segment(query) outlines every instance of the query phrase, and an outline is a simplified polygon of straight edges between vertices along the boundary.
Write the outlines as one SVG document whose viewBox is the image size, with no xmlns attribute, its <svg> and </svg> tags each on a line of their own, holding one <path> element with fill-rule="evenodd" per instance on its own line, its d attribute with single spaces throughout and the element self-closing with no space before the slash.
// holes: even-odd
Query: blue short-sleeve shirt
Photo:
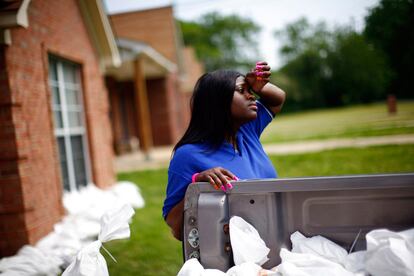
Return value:
<svg viewBox="0 0 414 276">
<path fill-rule="evenodd" d="M 170 164 L 168 172 L 168 184 L 163 209 L 163 217 L 165 218 L 171 209 L 184 198 L 187 187 L 190 183 L 193 174 L 199 172 L 215 167 L 222 167 L 230 171 L 241 179 L 276 178 L 277 174 L 268 156 L 264 151 L 259 138 L 264 129 L 272 120 L 274 116 L 260 101 L 257 101 L 258 111 L 258 115 L 256 119 L 241 126 L 236 135 L 238 147 L 237 153 L 229 142 L 224 142 L 216 151 L 212 151 L 208 144 L 202 143 L 190 144 L 186 144 L 178 148 L 175 152 Z"/>
</svg>

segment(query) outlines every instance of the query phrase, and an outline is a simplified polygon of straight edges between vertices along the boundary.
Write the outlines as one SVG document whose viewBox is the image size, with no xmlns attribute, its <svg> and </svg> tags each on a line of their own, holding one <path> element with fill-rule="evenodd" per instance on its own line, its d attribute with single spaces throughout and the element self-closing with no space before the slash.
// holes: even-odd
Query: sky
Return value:
<svg viewBox="0 0 414 276">
<path fill-rule="evenodd" d="M 275 69 L 279 68 L 284 62 L 278 52 L 281 44 L 274 36 L 274 31 L 283 29 L 286 24 L 291 23 L 302 17 L 306 17 L 312 24 L 320 21 L 324 21 L 331 27 L 339 25 L 352 24 L 357 30 L 361 30 L 364 26 L 364 18 L 370 9 L 378 4 L 379 0 L 143 0 L 142 0 L 103 0 L 109 14 L 173 5 L 176 18 L 183 20 L 196 20 L 205 13 L 215 11 L 225 15 L 231 14 L 235 14 L 252 20 L 261 27 L 261 32 L 258 34 L 259 50 L 261 54 L 256 60 L 265 60 Z"/>
</svg>

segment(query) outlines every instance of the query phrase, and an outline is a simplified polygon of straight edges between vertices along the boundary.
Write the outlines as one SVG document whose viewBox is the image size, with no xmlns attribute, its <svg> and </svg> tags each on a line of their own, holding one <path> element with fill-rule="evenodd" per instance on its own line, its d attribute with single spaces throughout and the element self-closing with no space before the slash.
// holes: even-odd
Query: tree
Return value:
<svg viewBox="0 0 414 276">
<path fill-rule="evenodd" d="M 371 10 L 365 21 L 366 26 L 364 32 L 365 37 L 378 49 L 384 52 L 393 71 L 390 87 L 388 87 L 389 93 L 393 93 L 405 98 L 412 98 L 414 95 L 414 85 L 412 81 L 414 74 L 414 0 L 382 0 L 379 5 Z"/>
<path fill-rule="evenodd" d="M 185 45 L 189 45 L 193 46 L 199 59 L 204 63 L 206 70 L 210 71 L 222 68 L 236 68 L 242 70 L 248 70 L 252 67 L 258 54 L 256 36 L 260 29 L 254 22 L 249 19 L 243 18 L 235 15 L 224 16 L 214 12 L 203 15 L 198 21 L 180 21 L 181 28 Z"/>
<path fill-rule="evenodd" d="M 276 31 L 274 35 L 283 42 L 280 52 L 287 62 L 295 58 L 301 54 L 308 51 L 315 52 L 324 51 L 328 51 L 332 42 L 332 36 L 324 22 L 320 22 L 314 26 L 310 25 L 306 18 L 300 18 L 300 19 L 290 24 L 288 24 L 284 30 Z"/>
<path fill-rule="evenodd" d="M 280 52 L 286 63 L 280 70 L 283 75 L 289 79 L 289 86 L 285 88 L 290 93 L 286 104 L 288 106 L 295 106 L 295 108 L 312 108 L 326 106 L 325 100 L 323 94 L 323 80 L 324 76 L 330 70 L 327 67 L 327 56 L 332 47 L 332 35 L 327 29 L 326 24 L 322 23 L 312 26 L 304 17 L 290 24 L 289 24 L 282 30 L 275 32 L 276 37 L 282 41 L 282 46 Z"/>
<path fill-rule="evenodd" d="M 301 19 L 289 25 L 283 30 L 276 32 L 276 36 L 282 38 L 284 43 L 280 51 L 287 62 L 279 71 L 291 80 L 288 83 L 293 90 L 293 97 L 289 97 L 288 101 L 294 102 L 290 106 L 305 108 L 332 106 L 337 106 L 354 103 L 363 103 L 370 102 L 384 98 L 385 91 L 388 81 L 389 71 L 382 54 L 367 43 L 363 36 L 348 26 L 331 30 L 323 23 L 312 25 L 305 19 Z"/>
<path fill-rule="evenodd" d="M 365 38 L 360 34 L 351 29 L 345 28 L 335 33 L 335 45 L 328 55 L 327 60 L 328 67 L 331 73 L 324 80 L 324 87 L 325 99 L 328 105 L 338 105 L 356 103 L 367 103 L 384 99 L 389 81 L 390 71 L 382 54 L 367 43 Z"/>
</svg>

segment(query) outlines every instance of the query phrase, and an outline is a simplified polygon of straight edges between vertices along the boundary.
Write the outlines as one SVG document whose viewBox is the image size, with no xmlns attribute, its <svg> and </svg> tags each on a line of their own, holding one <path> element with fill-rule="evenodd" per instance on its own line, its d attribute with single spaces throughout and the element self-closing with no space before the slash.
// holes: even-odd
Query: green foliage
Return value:
<svg viewBox="0 0 414 276">
<path fill-rule="evenodd" d="M 258 53 L 256 39 L 256 34 L 261 30 L 254 22 L 249 19 L 240 17 L 236 15 L 231 15 L 225 16 L 215 12 L 206 14 L 196 21 L 180 21 L 180 23 L 185 45 L 189 45 L 194 47 L 198 57 L 203 63 L 207 71 L 210 71 L 223 68 L 229 68 L 243 70 L 249 70 L 254 63 Z"/>
<path fill-rule="evenodd" d="M 325 76 L 323 90 L 327 106 L 331 106 L 358 103 L 368 103 L 385 98 L 385 90 L 387 86 L 390 74 L 386 63 L 382 54 L 371 47 L 366 41 L 362 35 L 350 30 L 338 31 L 335 35 L 335 48 L 328 54 L 327 59 L 329 74 Z"/>
<path fill-rule="evenodd" d="M 319 55 L 324 56 L 329 49 L 332 43 L 331 39 L 332 35 L 327 29 L 326 23 L 321 22 L 312 27 L 306 18 L 302 18 L 292 23 L 287 25 L 284 30 L 280 30 L 275 32 L 276 37 L 279 37 L 283 44 L 280 50 L 281 54 L 287 62 L 294 60 L 300 55 L 306 52 L 310 52 Z"/>
<path fill-rule="evenodd" d="M 382 0 L 378 6 L 372 9 L 366 19 L 366 26 L 364 32 L 365 37 L 374 44 L 376 48 L 384 52 L 393 71 L 391 84 L 388 88 L 388 92 L 396 94 L 400 97 L 411 98 L 414 96 L 414 86 L 412 80 L 414 73 L 414 0 Z"/>
<path fill-rule="evenodd" d="M 287 63 L 281 68 L 280 73 L 289 80 L 284 88 L 289 94 L 286 105 L 286 109 L 302 109 L 333 106 L 340 106 L 353 103 L 366 103 L 385 98 L 385 90 L 389 77 L 389 72 L 385 61 L 381 53 L 369 45 L 361 34 L 348 27 L 331 30 L 323 23 L 313 25 L 309 24 L 307 20 L 302 18 L 286 27 L 283 31 L 276 32 L 276 36 L 285 42 L 280 50 Z"/>
</svg>

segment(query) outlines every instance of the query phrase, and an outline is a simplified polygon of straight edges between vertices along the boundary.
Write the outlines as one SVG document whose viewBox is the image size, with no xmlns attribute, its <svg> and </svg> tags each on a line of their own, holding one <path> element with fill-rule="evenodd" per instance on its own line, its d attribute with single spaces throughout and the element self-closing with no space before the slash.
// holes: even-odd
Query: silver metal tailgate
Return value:
<svg viewBox="0 0 414 276">
<path fill-rule="evenodd" d="M 290 235 L 297 230 L 308 236 L 321 235 L 348 249 L 361 229 L 361 234 L 356 244 L 355 251 L 365 249 L 365 234 L 373 229 L 384 228 L 398 231 L 414 227 L 414 173 L 408 174 L 362 175 L 334 177 L 322 177 L 242 181 L 235 184 L 233 189 L 226 193 L 214 190 L 209 183 L 197 183 L 189 185 L 185 197 L 183 236 L 184 259 L 197 257 L 205 268 L 216 268 L 226 272 L 233 264 L 228 228 L 229 219 L 235 215 L 242 217 L 256 228 L 267 245 L 271 250 L 268 256 L 270 260 L 263 265 L 266 269 L 280 264 L 279 252 L 282 247 L 291 248 Z"/>
</svg>

